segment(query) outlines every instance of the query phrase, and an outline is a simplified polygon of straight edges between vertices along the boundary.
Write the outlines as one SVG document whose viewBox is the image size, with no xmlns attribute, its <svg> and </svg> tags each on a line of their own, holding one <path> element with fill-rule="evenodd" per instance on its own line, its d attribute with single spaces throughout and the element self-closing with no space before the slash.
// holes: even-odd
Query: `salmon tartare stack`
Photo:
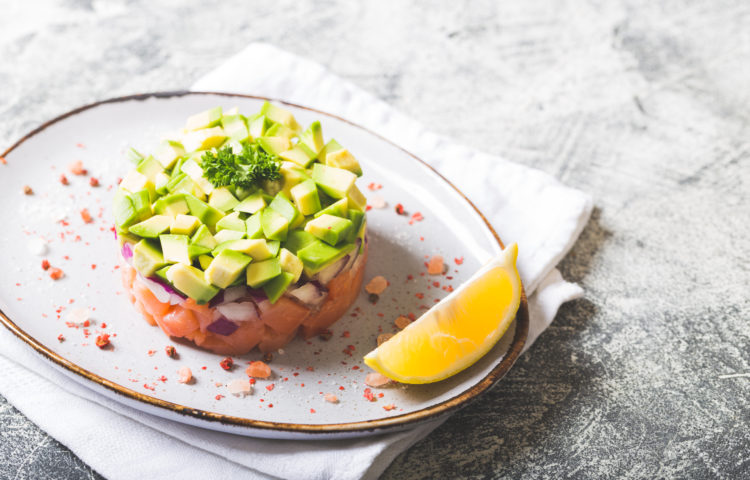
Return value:
<svg viewBox="0 0 750 480">
<path fill-rule="evenodd" d="M 131 148 L 126 155 L 136 164 L 120 183 L 113 200 L 113 212 L 122 261 L 122 280 L 130 301 L 149 324 L 160 327 L 170 337 L 183 338 L 218 354 L 241 355 L 257 347 L 262 353 L 280 349 L 297 335 L 307 338 L 322 333 L 341 317 L 355 301 L 361 288 L 368 251 L 366 231 L 366 199 L 355 183 L 362 172 L 356 157 L 334 140 L 324 141 L 321 125 L 316 121 L 304 130 L 288 110 L 266 101 L 259 112 L 246 118 L 236 108 L 225 112 L 219 106 L 189 117 L 184 128 L 147 156 Z"/>
</svg>

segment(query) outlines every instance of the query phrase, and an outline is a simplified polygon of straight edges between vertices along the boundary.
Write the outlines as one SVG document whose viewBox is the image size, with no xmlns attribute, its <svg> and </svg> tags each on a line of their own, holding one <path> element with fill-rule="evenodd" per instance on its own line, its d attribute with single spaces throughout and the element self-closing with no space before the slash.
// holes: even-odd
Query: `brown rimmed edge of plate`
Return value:
<svg viewBox="0 0 750 480">
<path fill-rule="evenodd" d="M 0 320 L 9 330 L 43 356 L 57 365 L 119 395 L 179 414 L 210 422 L 218 422 L 226 425 L 303 434 L 311 434 L 311 438 L 317 438 L 317 434 L 341 434 L 362 432 L 387 433 L 389 429 L 406 428 L 450 413 L 464 407 L 488 390 L 508 372 L 519 356 L 525 344 L 529 326 L 529 315 L 527 299 L 522 285 L 521 302 L 515 319 L 516 327 L 512 344 L 500 363 L 480 381 L 464 392 L 441 403 L 413 412 L 375 420 L 335 424 L 301 424 L 261 421 L 221 414 L 188 407 L 149 396 L 122 386 L 82 368 L 52 351 L 25 332 L 0 310 Z M 168 91 L 132 95 L 112 98 L 81 106 L 44 123 L 25 135 L 0 155 L 0 158 L 5 157 L 27 140 L 54 124 L 74 115 L 105 104 L 147 100 L 153 98 L 171 98 L 192 95 L 210 95 L 272 101 L 334 118 L 366 132 L 399 149 L 433 172 L 460 195 L 479 215 L 500 246 L 504 248 L 502 241 L 488 220 L 466 195 L 430 165 L 408 151 L 380 135 L 368 129 L 339 116 L 282 100 L 250 95 L 220 92 Z"/>
</svg>

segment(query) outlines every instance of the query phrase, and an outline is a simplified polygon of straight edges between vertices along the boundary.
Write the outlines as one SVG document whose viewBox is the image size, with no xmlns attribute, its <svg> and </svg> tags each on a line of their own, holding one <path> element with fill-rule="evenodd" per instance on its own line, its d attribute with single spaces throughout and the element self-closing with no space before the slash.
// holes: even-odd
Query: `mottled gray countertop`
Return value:
<svg viewBox="0 0 750 480">
<path fill-rule="evenodd" d="M 476 478 L 750 478 L 750 152 L 750 3 L 745 1 L 631 0 L 596 2 L 581 0 L 555 1 L 326 2 L 210 0 L 186 2 L 67 0 L 9 1 L 0 17 L 0 149 L 39 123 L 76 106 L 109 97 L 145 91 L 182 89 L 250 41 L 267 41 L 320 62 L 446 136 L 542 170 L 595 196 L 596 210 L 577 245 L 560 266 L 566 277 L 585 286 L 585 298 L 563 306 L 553 324 L 496 389 L 395 460 L 384 479 Z M 97 474 L 0 398 L 0 478 L 97 478 Z"/>
</svg>

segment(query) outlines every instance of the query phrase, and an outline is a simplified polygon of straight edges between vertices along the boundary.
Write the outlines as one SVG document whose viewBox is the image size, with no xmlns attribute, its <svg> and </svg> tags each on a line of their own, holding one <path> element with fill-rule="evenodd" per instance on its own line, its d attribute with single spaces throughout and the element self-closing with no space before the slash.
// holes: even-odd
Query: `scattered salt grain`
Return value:
<svg viewBox="0 0 750 480">
<path fill-rule="evenodd" d="M 367 293 L 378 295 L 382 293 L 386 289 L 388 285 L 388 281 L 382 276 L 376 276 L 366 285 L 365 289 Z"/>
<path fill-rule="evenodd" d="M 228 391 L 233 395 L 239 397 L 244 397 L 251 394 L 253 390 L 251 385 L 247 379 L 240 378 L 230 381 L 227 385 Z"/>
<path fill-rule="evenodd" d="M 407 317 L 403 316 L 399 316 L 395 319 L 394 323 L 398 328 L 402 330 L 411 323 L 411 320 Z"/>
<path fill-rule="evenodd" d="M 29 241 L 27 245 L 28 250 L 31 254 L 41 256 L 45 255 L 48 251 L 48 247 L 46 242 L 40 238 L 34 238 Z"/>
<path fill-rule="evenodd" d="M 179 383 L 187 384 L 191 383 L 193 378 L 191 370 L 189 367 L 183 366 L 177 372 L 179 377 L 178 380 Z"/>
<path fill-rule="evenodd" d="M 336 404 L 339 403 L 339 400 L 337 396 L 329 393 L 324 396 L 325 401 Z"/>
<path fill-rule="evenodd" d="M 375 372 L 371 372 L 366 376 L 365 380 L 365 384 L 371 387 L 377 388 L 386 386 L 392 382 L 392 380 L 379 373 Z"/>
<path fill-rule="evenodd" d="M 377 336 L 377 345 L 380 346 L 394 336 L 390 333 L 384 333 Z"/>
<path fill-rule="evenodd" d="M 443 257 L 439 255 L 436 255 L 431 257 L 428 263 L 428 273 L 431 275 L 439 275 L 443 273 L 444 269 L 444 264 Z"/>
<path fill-rule="evenodd" d="M 66 321 L 67 321 L 78 326 L 84 326 L 85 322 L 89 321 L 90 326 L 90 317 L 91 313 L 88 308 L 77 308 L 71 310 L 66 316 Z"/>
<path fill-rule="evenodd" d="M 373 208 L 378 209 L 382 209 L 387 207 L 387 203 L 383 197 L 379 195 L 372 195 L 370 198 L 370 204 Z"/>
</svg>

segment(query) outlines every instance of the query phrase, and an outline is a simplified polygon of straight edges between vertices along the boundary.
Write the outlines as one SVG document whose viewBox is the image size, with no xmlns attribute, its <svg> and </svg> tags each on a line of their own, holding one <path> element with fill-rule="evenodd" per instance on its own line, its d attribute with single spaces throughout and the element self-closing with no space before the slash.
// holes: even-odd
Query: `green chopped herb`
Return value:
<svg viewBox="0 0 750 480">
<path fill-rule="evenodd" d="M 232 185 L 246 189 L 259 186 L 263 180 L 276 180 L 280 178 L 280 167 L 281 163 L 277 156 L 264 151 L 257 145 L 243 145 L 243 151 L 239 154 L 234 154 L 231 146 L 224 147 L 215 152 L 206 152 L 202 157 L 203 176 L 209 180 L 216 187 L 220 187 Z"/>
</svg>

